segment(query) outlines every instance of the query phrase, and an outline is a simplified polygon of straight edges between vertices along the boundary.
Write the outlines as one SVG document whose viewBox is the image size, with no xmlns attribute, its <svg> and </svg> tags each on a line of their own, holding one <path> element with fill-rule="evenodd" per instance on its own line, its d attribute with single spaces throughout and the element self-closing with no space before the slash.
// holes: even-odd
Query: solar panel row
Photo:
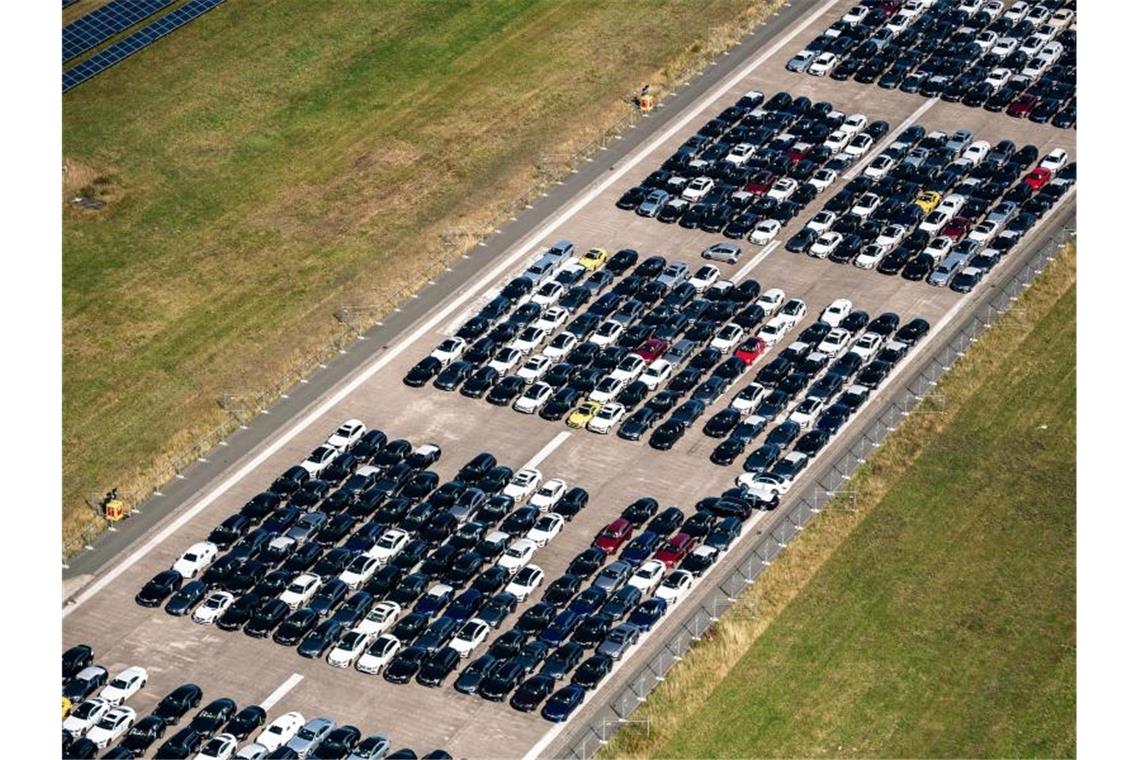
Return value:
<svg viewBox="0 0 1140 760">
<path fill-rule="evenodd" d="M 63 0 L 62 5 L 63 9 L 73 4 L 79 0 Z"/>
<path fill-rule="evenodd" d="M 88 59 L 74 66 L 63 73 L 62 90 L 66 92 L 112 66 L 207 12 L 225 0 L 190 0 L 192 1 L 169 13 Z"/>
<path fill-rule="evenodd" d="M 114 0 L 109 3 L 67 25 L 62 31 L 62 56 L 64 63 L 97 46 L 162 9 L 172 4 L 175 0 Z"/>
</svg>

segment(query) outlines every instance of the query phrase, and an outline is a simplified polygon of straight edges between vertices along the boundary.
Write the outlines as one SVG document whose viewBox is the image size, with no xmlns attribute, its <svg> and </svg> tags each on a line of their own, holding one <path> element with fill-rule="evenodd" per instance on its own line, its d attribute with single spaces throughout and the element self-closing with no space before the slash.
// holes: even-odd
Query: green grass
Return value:
<svg viewBox="0 0 1140 760">
<path fill-rule="evenodd" d="M 339 329 L 333 315 L 342 304 L 389 304 L 440 267 L 440 236 L 448 226 L 482 232 L 502 208 L 535 182 L 541 155 L 568 155 L 627 108 L 621 99 L 642 83 L 683 65 L 774 4 L 771 0 L 632 1 L 532 0 L 481 2 L 264 0 L 229 3 L 68 94 L 63 100 L 66 198 L 77 192 L 106 199 L 108 208 L 96 213 L 64 206 L 64 534 L 70 540 L 92 522 L 82 495 L 116 485 L 139 496 L 165 472 L 161 461 L 226 420 L 218 402 L 224 392 L 258 390 L 330 340 Z"/>
<path fill-rule="evenodd" d="M 649 718 L 649 731 L 635 721 L 607 747 L 606 757 L 794 757 L 817 756 L 950 757 L 1053 757 L 1075 755 L 1075 255 L 1061 258 L 1022 301 L 1028 312 L 993 329 L 939 386 L 946 398 L 946 415 L 913 415 L 851 482 L 859 492 L 859 514 L 829 512 L 813 523 L 754 587 L 747 600 L 758 615 L 726 615 L 712 640 L 701 642 L 633 718 Z"/>
</svg>

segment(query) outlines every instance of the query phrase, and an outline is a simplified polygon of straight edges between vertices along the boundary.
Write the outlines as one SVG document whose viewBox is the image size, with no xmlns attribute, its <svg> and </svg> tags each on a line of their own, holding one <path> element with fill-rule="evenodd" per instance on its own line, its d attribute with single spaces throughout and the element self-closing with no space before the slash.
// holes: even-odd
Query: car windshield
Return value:
<svg viewBox="0 0 1140 760">
<path fill-rule="evenodd" d="M 128 682 L 125 680 L 120 678 L 116 678 L 111 682 L 110 687 L 118 689 L 123 689 L 128 686 Z"/>
<path fill-rule="evenodd" d="M 296 736 L 304 740 L 309 741 L 316 737 L 316 733 L 307 727 L 302 727 Z"/>
</svg>

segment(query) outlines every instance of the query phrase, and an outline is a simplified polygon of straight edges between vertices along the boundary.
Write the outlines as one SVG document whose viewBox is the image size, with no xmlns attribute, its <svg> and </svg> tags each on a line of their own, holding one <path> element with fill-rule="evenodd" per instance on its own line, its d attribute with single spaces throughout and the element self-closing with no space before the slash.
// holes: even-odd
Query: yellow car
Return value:
<svg viewBox="0 0 1140 760">
<path fill-rule="evenodd" d="M 592 271 L 598 269 L 603 266 L 610 256 L 606 250 L 598 248 L 592 248 L 583 256 L 579 259 L 579 264 L 588 270 Z"/>
<path fill-rule="evenodd" d="M 64 696 L 62 699 L 62 717 L 66 718 L 73 709 L 73 704 L 70 699 Z"/>
<path fill-rule="evenodd" d="M 602 403 L 594 401 L 586 401 L 576 408 L 566 420 L 567 426 L 577 429 L 584 428 L 595 416 L 603 407 Z"/>
<path fill-rule="evenodd" d="M 919 206 L 924 213 L 930 213 L 940 204 L 942 197 L 937 191 L 921 191 L 915 199 L 915 204 Z"/>
</svg>

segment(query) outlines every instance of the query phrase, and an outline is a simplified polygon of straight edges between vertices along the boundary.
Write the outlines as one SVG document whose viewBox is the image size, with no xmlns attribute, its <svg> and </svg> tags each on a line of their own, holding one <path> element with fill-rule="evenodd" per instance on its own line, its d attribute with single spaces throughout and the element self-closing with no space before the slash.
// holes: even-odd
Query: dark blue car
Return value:
<svg viewBox="0 0 1140 760">
<path fill-rule="evenodd" d="M 583 687 L 571 684 L 560 689 L 548 698 L 542 710 L 542 717 L 553 722 L 565 722 L 583 701 L 586 693 Z"/>
</svg>

